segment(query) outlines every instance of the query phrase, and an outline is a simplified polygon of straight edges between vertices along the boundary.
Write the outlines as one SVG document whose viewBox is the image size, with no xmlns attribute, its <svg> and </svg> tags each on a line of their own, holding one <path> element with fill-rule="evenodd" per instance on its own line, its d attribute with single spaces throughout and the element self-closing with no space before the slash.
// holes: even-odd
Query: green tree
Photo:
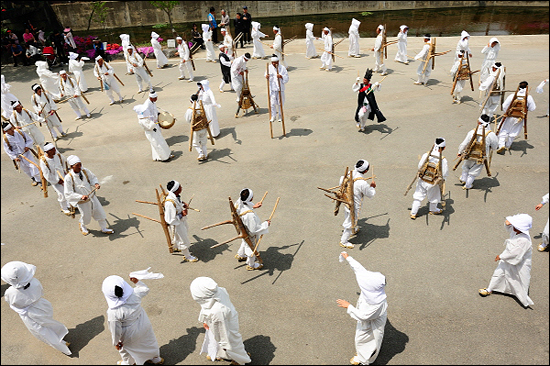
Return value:
<svg viewBox="0 0 550 366">
<path fill-rule="evenodd" d="M 88 24 L 87 31 L 89 31 L 91 24 L 92 20 L 101 24 L 105 29 L 105 21 L 109 10 L 106 6 L 106 2 L 100 1 L 93 1 L 91 5 L 92 9 L 88 20 Z"/>
<path fill-rule="evenodd" d="M 172 22 L 171 13 L 173 9 L 176 5 L 178 5 L 179 1 L 149 1 L 154 7 L 163 11 L 167 14 L 170 26 L 173 31 L 174 28 Z"/>
</svg>

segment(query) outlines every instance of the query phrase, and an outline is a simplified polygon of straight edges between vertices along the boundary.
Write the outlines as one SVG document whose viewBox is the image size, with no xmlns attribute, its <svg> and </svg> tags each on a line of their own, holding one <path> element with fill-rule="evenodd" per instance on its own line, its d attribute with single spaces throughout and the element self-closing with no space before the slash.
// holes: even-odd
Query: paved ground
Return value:
<svg viewBox="0 0 550 366">
<path fill-rule="evenodd" d="M 47 200 L 25 175 L 16 172 L 6 154 L 1 154 L 2 264 L 15 259 L 35 264 L 47 298 L 53 304 L 56 318 L 71 329 L 67 337 L 76 356 L 68 358 L 30 336 L 18 316 L 2 300 L 1 355 L 4 364 L 114 364 L 119 358 L 106 325 L 106 303 L 100 289 L 103 278 L 114 273 L 125 277 L 132 271 L 149 267 L 165 274 L 165 279 L 147 282 L 152 291 L 142 304 L 150 317 L 166 364 L 209 364 L 199 352 L 204 335 L 197 318 L 200 308 L 191 298 L 188 284 L 198 276 L 210 276 L 227 289 L 240 315 L 240 329 L 254 364 L 346 364 L 354 354 L 354 322 L 334 301 L 340 297 L 355 303 L 359 291 L 350 267 L 338 262 L 342 217 L 333 217 L 333 204 L 316 187 L 334 187 L 343 171 L 362 157 L 369 160 L 377 177 L 377 196 L 365 203 L 359 221 L 361 232 L 351 241 L 358 245 L 349 253 L 368 268 L 387 275 L 388 321 L 378 364 L 549 364 L 549 318 L 548 253 L 533 252 L 530 295 L 536 305 L 526 310 L 511 296 L 495 295 L 481 299 L 476 290 L 487 285 L 506 236 L 503 217 L 521 212 L 533 215 L 533 242 L 536 247 L 548 215 L 548 206 L 537 212 L 533 209 L 548 190 L 549 134 L 546 112 L 549 90 L 537 95 L 533 90 L 548 74 L 548 36 L 499 36 L 503 46 L 499 58 L 507 68 L 507 89 L 514 89 L 521 80 L 529 81 L 538 109 L 529 114 L 529 140 L 518 138 L 509 153 L 493 156 L 492 179 L 482 174 L 468 194 L 459 187 L 460 169 L 450 173 L 447 183 L 447 208 L 441 217 L 427 216 L 427 204 L 416 221 L 409 220 L 412 191 L 406 198 L 402 195 L 415 173 L 417 161 L 439 135 L 446 137 L 448 162 L 453 165 L 457 147 L 479 116 L 478 92 L 465 91 L 465 104 L 451 105 L 451 54 L 439 57 L 428 87 L 415 86 L 417 62 L 405 65 L 392 62 L 396 50 L 390 46 L 389 74 L 376 98 L 388 121 L 369 126 L 364 134 L 357 131 L 353 118 L 357 98 L 350 88 L 356 77 L 374 65 L 371 39 L 361 39 L 363 58 L 337 58 L 333 72 L 319 72 L 320 60 L 305 60 L 303 39 L 287 45 L 290 81 L 287 86 L 285 113 L 287 137 L 281 137 L 281 125 L 274 124 L 275 139 L 270 139 L 264 73 L 266 61 L 250 60 L 250 86 L 261 111 L 235 120 L 235 93 L 216 94 L 221 131 L 207 163 L 197 163 L 195 152 L 188 152 L 189 128 L 183 117 L 196 84 L 178 80 L 177 59 L 170 59 L 171 68 L 153 71 L 159 106 L 176 115 L 176 126 L 162 132 L 177 157 L 169 163 L 152 162 L 149 145 L 131 107 L 146 100 L 121 62 L 112 64 L 124 83 L 125 103 L 108 107 L 108 98 L 99 92 L 89 65 L 86 71 L 93 118 L 75 122 L 71 108 L 64 103 L 59 113 L 70 136 L 57 142 L 64 155 L 76 154 L 101 179 L 107 179 L 98 193 L 116 235 L 104 236 L 95 221 L 90 224 L 91 236 L 81 236 L 77 221 L 61 214 L 52 188 Z M 201 232 L 200 227 L 230 218 L 227 197 L 236 198 L 241 188 L 252 187 L 258 199 L 269 190 L 258 216 L 266 220 L 278 196 L 282 197 L 272 224 L 259 249 L 266 265 L 262 271 L 249 272 L 233 258 L 240 243 L 236 241 L 212 250 L 208 247 L 235 235 L 228 225 Z M 154 200 L 154 188 L 174 178 L 182 183 L 184 200 L 194 195 L 193 205 L 202 211 L 189 213 L 192 252 L 201 259 L 199 263 L 183 263 L 179 255 L 169 255 L 160 225 L 131 214 L 158 215 L 154 207 L 137 203 L 133 200 Z M 33 67 L 1 67 L 16 96 L 29 106 L 31 84 L 37 80 Z M 215 91 L 220 79 L 219 64 L 205 63 L 203 51 L 196 55 L 196 80 L 209 79 Z M 490 37 L 472 37 L 473 66 L 481 65 L 481 50 Z M 454 49 L 458 38 L 438 38 L 439 50 Z M 421 38 L 409 38 L 409 55 L 421 50 Z M 347 40 L 338 47 L 340 55 L 346 56 Z"/>
</svg>

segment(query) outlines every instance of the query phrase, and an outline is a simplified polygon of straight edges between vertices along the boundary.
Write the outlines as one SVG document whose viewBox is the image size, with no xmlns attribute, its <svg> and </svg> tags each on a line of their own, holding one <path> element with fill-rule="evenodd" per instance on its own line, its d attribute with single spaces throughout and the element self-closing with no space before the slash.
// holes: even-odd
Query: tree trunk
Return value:
<svg viewBox="0 0 550 366">
<path fill-rule="evenodd" d="M 91 24 L 92 18 L 95 11 L 95 9 L 92 5 L 92 11 L 89 17 L 88 22 L 88 26 L 86 31 L 89 31 Z"/>
</svg>

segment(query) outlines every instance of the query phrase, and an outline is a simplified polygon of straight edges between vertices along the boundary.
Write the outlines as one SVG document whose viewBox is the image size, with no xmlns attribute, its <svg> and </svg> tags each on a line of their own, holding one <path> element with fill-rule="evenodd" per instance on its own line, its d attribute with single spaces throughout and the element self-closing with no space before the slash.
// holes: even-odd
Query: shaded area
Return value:
<svg viewBox="0 0 550 366">
<path fill-rule="evenodd" d="M 0 287 L 0 297 L 4 297 L 4 295 L 6 291 L 10 286 L 9 284 L 2 284 Z"/>
<path fill-rule="evenodd" d="M 237 138 L 237 134 L 234 126 L 229 128 L 224 128 L 220 129 L 220 133 L 216 139 L 220 139 L 228 135 L 231 135 L 236 144 L 242 145 L 242 141 L 241 140 Z"/>
<path fill-rule="evenodd" d="M 223 149 L 215 149 L 208 153 L 208 160 L 212 160 L 227 164 L 231 164 L 229 163 L 224 161 L 220 161 L 221 158 L 227 157 L 234 161 L 234 162 L 238 162 L 235 159 L 230 156 L 232 154 L 231 149 L 227 148 Z"/>
<path fill-rule="evenodd" d="M 269 336 L 258 335 L 243 341 L 246 351 L 250 353 L 251 361 L 252 362 L 248 364 L 261 365 L 269 365 L 274 357 L 274 353 L 277 349 L 271 341 Z"/>
<path fill-rule="evenodd" d="M 111 213 L 108 214 L 116 219 L 108 227 L 114 230 L 114 234 L 109 235 L 109 238 L 111 241 L 115 239 L 124 237 L 138 233 L 143 239 L 143 236 L 140 231 L 139 228 L 140 221 L 137 217 L 127 214 L 127 219 L 122 219 Z M 136 232 L 124 235 L 122 233 L 132 227 L 136 227 Z"/>
<path fill-rule="evenodd" d="M 176 135 L 165 138 L 165 140 L 169 146 L 171 146 L 178 143 L 181 143 L 189 141 L 189 136 L 183 135 Z"/>
<path fill-rule="evenodd" d="M 160 356 L 164 358 L 165 360 L 164 364 L 169 365 L 174 365 L 186 359 L 189 355 L 195 351 L 197 342 L 198 335 L 204 332 L 204 328 L 193 327 L 185 329 L 188 333 L 178 338 L 170 340 L 169 343 L 160 347 Z"/>
<path fill-rule="evenodd" d="M 230 243 L 211 249 L 210 247 L 218 243 L 218 242 L 213 239 L 209 238 L 202 238 L 194 234 L 193 237 L 197 242 L 189 248 L 193 255 L 197 257 L 201 261 L 205 263 L 215 259 L 218 254 L 223 254 L 224 250 L 227 248 Z"/>
<path fill-rule="evenodd" d="M 513 142 L 508 151 L 511 156 L 512 151 L 521 151 L 522 153 L 520 157 L 522 157 L 527 154 L 527 149 L 533 149 L 534 147 L 525 140 L 517 141 L 517 140 Z M 523 129 L 519 134 L 523 135 Z"/>
<path fill-rule="evenodd" d="M 350 243 L 360 245 L 359 250 L 363 250 L 371 244 L 378 238 L 388 238 L 390 229 L 389 222 L 390 220 L 389 217 L 385 225 L 378 225 L 368 224 L 367 220 L 375 217 L 387 215 L 388 213 L 383 214 L 367 218 L 359 219 L 358 222 L 358 227 L 359 231 L 350 241 Z"/>
<path fill-rule="evenodd" d="M 286 132 L 286 136 L 287 137 L 294 136 L 298 136 L 298 137 L 310 135 L 313 131 L 311 129 L 303 128 L 295 128 L 297 129 L 292 129 L 288 132 Z M 276 126 L 273 126 L 274 130 L 274 136 L 276 132 Z M 285 136 L 281 135 L 278 139 L 284 138 Z M 273 124 L 277 124 L 277 122 L 273 122 Z M 281 127 L 281 134 L 282 132 L 282 125 Z"/>
<path fill-rule="evenodd" d="M 405 350 L 406 346 L 409 341 L 409 337 L 405 333 L 401 332 L 394 327 L 388 318 L 385 326 L 384 335 L 382 346 L 379 354 L 376 360 L 375 359 L 375 364 L 379 364 L 384 365 L 388 364 L 391 359 L 396 355 L 401 353 Z"/>
<path fill-rule="evenodd" d="M 379 131 L 380 133 L 391 134 L 393 131 L 393 129 L 383 123 L 377 123 L 379 124 L 374 124 L 366 125 L 364 129 L 364 131 L 358 131 L 365 134 L 369 134 L 373 131 Z"/>
<path fill-rule="evenodd" d="M 79 351 L 83 349 L 93 338 L 103 332 L 105 329 L 104 322 L 105 324 L 105 317 L 102 315 L 94 318 L 83 323 L 78 325 L 74 328 L 69 329 L 69 333 L 64 338 L 67 342 L 71 343 L 69 347 L 73 354 L 69 357 L 75 358 L 79 358 Z"/>
<path fill-rule="evenodd" d="M 261 258 L 262 256 L 264 266 L 260 274 L 241 283 L 244 284 L 254 280 L 266 274 L 273 276 L 276 270 L 280 271 L 276 278 L 272 283 L 273 284 L 277 281 L 284 271 L 288 270 L 291 268 L 294 258 L 304 243 L 304 240 L 300 241 L 302 242 L 284 246 L 279 248 L 275 247 L 270 247 L 264 252 L 260 252 Z M 284 254 L 279 251 L 298 246 L 293 254 Z"/>
<path fill-rule="evenodd" d="M 452 205 L 454 201 L 451 197 L 451 192 L 449 191 L 447 199 L 441 200 L 445 202 L 445 206 L 444 206 L 440 204 L 440 208 L 444 211 L 438 216 L 443 216 L 443 220 L 441 224 L 440 230 L 444 230 L 443 229 L 446 223 L 448 227 L 449 223 L 450 225 L 450 217 L 455 211 Z"/>
</svg>

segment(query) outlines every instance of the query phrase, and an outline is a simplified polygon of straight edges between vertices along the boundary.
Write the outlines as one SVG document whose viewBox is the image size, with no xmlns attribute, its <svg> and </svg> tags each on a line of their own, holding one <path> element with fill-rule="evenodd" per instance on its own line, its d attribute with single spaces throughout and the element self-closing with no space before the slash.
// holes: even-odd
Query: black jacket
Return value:
<svg viewBox="0 0 550 366">
<path fill-rule="evenodd" d="M 358 115 L 359 111 L 363 106 L 363 102 L 366 97 L 371 109 L 371 111 L 368 116 L 368 119 L 373 120 L 375 115 L 376 115 L 378 123 L 383 122 L 386 120 L 382 113 L 379 109 L 373 92 L 366 94 L 369 89 L 365 90 L 366 91 L 361 91 L 365 86 L 365 84 L 360 84 L 360 92 L 358 94 L 358 106 L 356 110 L 355 117 L 355 121 L 359 123 L 359 117 Z M 370 88 L 373 85 L 371 84 L 366 85 Z"/>
</svg>

